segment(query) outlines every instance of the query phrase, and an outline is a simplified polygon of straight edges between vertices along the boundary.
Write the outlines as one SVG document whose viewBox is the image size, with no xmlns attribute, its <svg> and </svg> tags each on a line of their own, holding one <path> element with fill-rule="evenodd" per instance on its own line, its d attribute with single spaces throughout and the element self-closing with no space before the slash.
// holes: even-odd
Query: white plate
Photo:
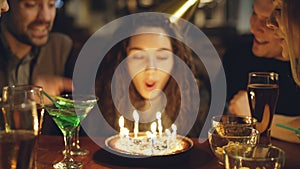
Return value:
<svg viewBox="0 0 300 169">
<path fill-rule="evenodd" d="M 111 146 L 115 139 L 119 139 L 119 135 L 115 135 L 110 137 L 105 140 L 105 144 L 108 149 L 106 149 L 109 153 L 110 157 L 118 163 L 123 165 L 136 166 L 142 166 L 161 167 L 165 165 L 169 167 L 170 167 L 171 164 L 175 165 L 183 163 L 189 159 L 190 153 L 189 153 L 192 148 L 194 144 L 192 140 L 190 138 L 177 135 L 177 139 L 182 139 L 182 141 L 186 142 L 187 146 L 187 148 L 181 151 L 175 152 L 171 154 L 163 155 L 146 156 L 142 155 L 132 154 L 118 150 L 117 150 Z M 144 134 L 145 136 L 145 133 L 141 133 Z"/>
</svg>

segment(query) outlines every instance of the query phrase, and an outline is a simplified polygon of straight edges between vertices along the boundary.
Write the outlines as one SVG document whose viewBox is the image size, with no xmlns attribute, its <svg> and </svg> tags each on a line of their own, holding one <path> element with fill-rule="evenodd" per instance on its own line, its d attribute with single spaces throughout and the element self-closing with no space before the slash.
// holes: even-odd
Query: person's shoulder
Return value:
<svg viewBox="0 0 300 169">
<path fill-rule="evenodd" d="M 73 42 L 71 38 L 67 35 L 60 33 L 50 33 L 49 38 L 47 44 L 41 47 L 41 54 L 44 55 L 53 55 L 58 57 L 61 58 L 63 57 L 60 56 L 64 56 L 63 58 L 66 58 L 72 53 L 73 47 Z"/>
<path fill-rule="evenodd" d="M 49 39 L 49 43 L 64 44 L 68 44 L 72 45 L 73 41 L 72 40 L 68 35 L 62 33 L 56 32 L 52 32 L 54 33 L 50 33 Z"/>
</svg>

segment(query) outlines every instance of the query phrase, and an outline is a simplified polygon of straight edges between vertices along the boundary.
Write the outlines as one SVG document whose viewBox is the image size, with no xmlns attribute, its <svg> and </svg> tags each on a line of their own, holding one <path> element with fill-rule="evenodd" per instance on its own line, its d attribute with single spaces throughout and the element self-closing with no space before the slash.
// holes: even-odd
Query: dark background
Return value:
<svg viewBox="0 0 300 169">
<path fill-rule="evenodd" d="M 120 17 L 137 12 L 148 11 L 153 11 L 164 5 L 170 1 L 174 1 L 170 4 L 182 3 L 188 0 L 59 0 L 64 3 L 57 11 L 57 15 L 53 31 L 63 32 L 71 36 L 75 43 L 75 48 L 79 51 L 88 38 L 96 31 L 109 22 Z M 205 33 L 217 50 L 221 58 L 228 46 L 234 42 L 236 37 L 240 35 L 249 33 L 249 21 L 252 11 L 252 6 L 253 0 L 201 0 L 201 4 L 199 4 L 193 14 L 189 19 L 189 21 L 197 26 Z"/>
</svg>

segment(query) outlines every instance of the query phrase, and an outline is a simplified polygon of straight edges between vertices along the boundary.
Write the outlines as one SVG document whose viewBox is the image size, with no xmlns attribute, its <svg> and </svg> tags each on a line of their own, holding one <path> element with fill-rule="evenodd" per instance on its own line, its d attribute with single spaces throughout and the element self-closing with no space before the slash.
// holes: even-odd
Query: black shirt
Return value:
<svg viewBox="0 0 300 169">
<path fill-rule="evenodd" d="M 227 101 L 230 101 L 232 98 L 238 91 L 247 89 L 248 77 L 249 72 L 260 71 L 264 72 L 271 71 L 275 72 L 279 74 L 279 95 L 276 113 L 279 114 L 293 116 L 300 115 L 300 89 L 293 80 L 289 61 L 282 61 L 274 59 L 267 58 L 257 57 L 252 53 L 252 46 L 253 36 L 245 36 L 239 41 L 226 51 L 225 55 L 223 57 L 223 64 L 226 76 L 227 86 Z"/>
</svg>

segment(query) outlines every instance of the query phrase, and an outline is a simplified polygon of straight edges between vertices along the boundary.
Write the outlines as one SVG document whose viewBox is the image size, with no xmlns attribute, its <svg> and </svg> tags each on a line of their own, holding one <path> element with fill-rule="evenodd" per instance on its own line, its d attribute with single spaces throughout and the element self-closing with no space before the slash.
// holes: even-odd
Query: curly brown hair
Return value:
<svg viewBox="0 0 300 169">
<path fill-rule="evenodd" d="M 162 122 L 164 128 L 170 128 L 171 124 L 175 123 L 178 127 L 179 133 L 187 134 L 182 131 L 184 127 L 193 124 L 192 128 L 188 130 L 188 136 L 197 137 L 200 132 L 205 120 L 208 111 L 209 103 L 209 95 L 206 87 L 195 77 L 197 75 L 193 58 L 194 54 L 190 49 L 179 40 L 176 38 L 179 36 L 177 26 L 170 22 L 168 18 L 164 16 L 160 17 L 154 17 L 146 15 L 139 21 L 141 22 L 132 21 L 132 31 L 133 33 L 142 26 L 151 27 L 158 27 L 163 29 L 169 36 L 174 54 L 180 58 L 179 60 L 175 60 L 172 71 L 172 75 L 179 75 L 176 80 L 171 76 L 168 81 L 163 90 L 167 102 L 164 110 L 156 109 L 162 112 Z M 111 127 L 117 130 L 119 128 L 118 124 L 118 120 L 121 114 L 132 112 L 131 103 L 136 110 L 141 110 L 147 101 L 139 94 L 132 81 L 129 86 L 129 94 L 126 85 L 119 85 L 124 82 L 130 76 L 127 70 L 125 69 L 114 75 L 115 71 L 121 63 L 127 56 L 126 49 L 129 43 L 131 37 L 128 37 L 117 44 L 108 52 L 101 63 L 97 73 L 96 84 L 96 93 L 100 100 L 99 107 L 104 117 Z M 180 63 L 182 60 L 193 74 L 195 81 L 192 83 L 187 77 L 189 73 Z M 150 129 L 150 123 L 143 123 L 138 126 L 142 132 Z M 131 132 L 133 128 L 133 122 L 128 118 L 125 122 L 127 128 L 129 128 Z M 196 83 L 199 90 L 191 90 L 193 83 Z M 112 76 L 116 76 L 117 85 L 112 84 Z M 190 115 L 195 107 L 197 110 L 196 116 Z M 201 103 L 192 101 L 200 96 Z M 113 97 L 116 98 L 119 105 L 114 105 Z M 117 91 L 112 94 L 112 90 Z M 119 112 L 118 110 L 122 110 L 124 112 Z M 182 111 L 183 115 L 179 116 Z"/>
</svg>

